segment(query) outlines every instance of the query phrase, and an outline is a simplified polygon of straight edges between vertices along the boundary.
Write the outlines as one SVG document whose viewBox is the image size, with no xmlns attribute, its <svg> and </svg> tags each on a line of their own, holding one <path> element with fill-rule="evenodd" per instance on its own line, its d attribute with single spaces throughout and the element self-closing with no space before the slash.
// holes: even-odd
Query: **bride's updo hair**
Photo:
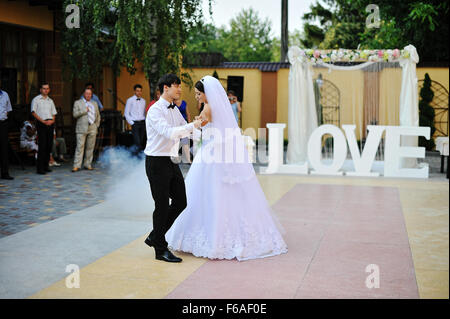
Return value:
<svg viewBox="0 0 450 319">
<path fill-rule="evenodd" d="M 197 81 L 195 85 L 195 89 L 196 87 L 200 92 L 205 93 L 204 85 L 202 81 L 200 80 L 201 81 Z"/>
</svg>

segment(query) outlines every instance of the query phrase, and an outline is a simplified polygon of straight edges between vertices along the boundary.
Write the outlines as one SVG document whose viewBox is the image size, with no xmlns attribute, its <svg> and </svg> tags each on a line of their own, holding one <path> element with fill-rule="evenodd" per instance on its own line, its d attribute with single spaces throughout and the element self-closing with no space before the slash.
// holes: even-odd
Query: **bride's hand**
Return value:
<svg viewBox="0 0 450 319">
<path fill-rule="evenodd" d="M 200 116 L 197 116 L 193 119 L 197 120 L 201 120 L 202 123 L 206 121 L 206 119 L 204 119 L 204 118 Z"/>
<path fill-rule="evenodd" d="M 199 128 L 200 127 L 202 123 L 201 119 L 196 119 L 193 121 L 194 125 L 195 128 Z"/>
</svg>

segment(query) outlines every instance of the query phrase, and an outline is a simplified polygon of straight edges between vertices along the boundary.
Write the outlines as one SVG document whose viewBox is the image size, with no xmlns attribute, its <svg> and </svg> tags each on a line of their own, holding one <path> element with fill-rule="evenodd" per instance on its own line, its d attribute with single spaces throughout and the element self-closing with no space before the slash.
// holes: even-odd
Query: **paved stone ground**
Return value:
<svg viewBox="0 0 450 319">
<path fill-rule="evenodd" d="M 94 171 L 82 170 L 72 174 L 72 160 L 57 167 L 52 167 L 52 172 L 45 175 L 36 174 L 35 167 L 29 165 L 23 170 L 18 166 L 13 165 L 10 169 L 10 173 L 15 180 L 0 180 L 0 238 L 19 232 L 38 225 L 92 206 L 104 201 L 110 178 L 107 173 L 107 169 L 97 165 Z M 187 173 L 189 165 L 181 165 L 183 175 Z"/>
<path fill-rule="evenodd" d="M 19 166 L 12 166 L 9 173 L 16 178 L 12 181 L 0 180 L 0 238 L 19 232 L 38 225 L 92 206 L 104 201 L 110 179 L 105 168 L 98 165 L 94 171 L 82 170 L 76 173 L 71 173 L 72 161 L 53 168 L 52 172 L 45 175 L 36 175 L 34 166 L 25 166 L 25 170 L 21 170 Z M 429 153 L 424 161 L 430 164 L 430 179 L 443 179 L 445 175 L 440 173 L 440 157 Z M 189 169 L 189 165 L 180 165 L 184 177 Z M 255 170 L 259 172 L 259 167 L 255 164 Z"/>
<path fill-rule="evenodd" d="M 92 171 L 83 170 L 76 173 L 71 173 L 72 163 L 65 163 L 58 167 L 53 167 L 52 172 L 45 175 L 37 175 L 33 166 L 25 166 L 25 170 L 13 166 L 9 173 L 16 178 L 12 181 L 0 180 L 0 238 L 13 234 L 56 218 L 70 214 L 102 202 L 104 198 L 104 190 L 108 180 L 104 170 L 100 169 Z"/>
</svg>

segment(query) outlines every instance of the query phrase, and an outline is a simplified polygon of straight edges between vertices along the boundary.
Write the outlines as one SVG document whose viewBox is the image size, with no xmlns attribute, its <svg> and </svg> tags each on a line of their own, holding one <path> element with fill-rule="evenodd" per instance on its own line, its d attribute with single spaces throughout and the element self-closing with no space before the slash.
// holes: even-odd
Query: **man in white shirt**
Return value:
<svg viewBox="0 0 450 319">
<path fill-rule="evenodd" d="M 145 116 L 145 112 L 146 104 L 145 99 L 142 98 L 142 86 L 139 84 L 135 84 L 134 89 L 135 95 L 127 99 L 124 114 L 127 121 L 132 127 L 132 132 L 134 144 L 137 150 L 137 152 L 141 152 L 145 147 L 146 139 Z"/>
<path fill-rule="evenodd" d="M 153 229 L 145 241 L 147 245 L 154 247 L 156 259 L 168 262 L 182 262 L 181 258 L 176 257 L 168 250 L 165 235 L 181 212 L 185 209 L 187 204 L 184 179 L 178 165 L 170 158 L 178 156 L 180 138 L 191 136 L 193 129 L 201 126 L 201 120 L 196 120 L 188 125 L 173 101 L 181 97 L 181 81 L 175 74 L 165 74 L 158 82 L 158 86 L 162 94 L 160 98 L 149 110 L 146 117 L 147 143 L 144 153 L 146 154 L 146 171 L 155 205 L 155 209 L 153 213 Z M 169 206 L 169 197 L 172 201 Z"/>
<path fill-rule="evenodd" d="M 50 91 L 49 83 L 46 82 L 41 84 L 40 90 L 41 94 L 32 99 L 31 108 L 32 115 L 36 118 L 36 126 L 38 138 L 37 172 L 39 174 L 45 174 L 52 171 L 49 168 L 50 155 L 52 148 L 55 117 L 57 113 L 55 105 L 52 99 L 48 95 Z"/>
<path fill-rule="evenodd" d="M 1 90 L 1 81 L 0 84 L 0 157 L 1 175 L 1 179 L 12 180 L 14 178 L 9 175 L 9 165 L 8 160 L 9 162 L 8 153 L 9 148 L 8 137 L 8 123 L 7 121 L 8 117 L 7 113 L 12 111 L 12 108 L 9 96 L 5 91 Z"/>
</svg>

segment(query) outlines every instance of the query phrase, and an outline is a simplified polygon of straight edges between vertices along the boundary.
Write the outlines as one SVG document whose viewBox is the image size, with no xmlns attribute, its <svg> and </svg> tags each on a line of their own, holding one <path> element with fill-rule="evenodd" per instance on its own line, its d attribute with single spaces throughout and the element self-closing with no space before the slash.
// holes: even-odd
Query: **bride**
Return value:
<svg viewBox="0 0 450 319">
<path fill-rule="evenodd" d="M 201 147 L 197 152 L 185 179 L 187 202 L 187 206 L 166 234 L 168 244 L 173 250 L 188 252 L 198 257 L 204 257 L 212 259 L 236 259 L 240 261 L 277 255 L 287 252 L 287 247 L 272 217 L 270 207 L 261 188 L 252 165 L 247 158 L 247 153 L 243 144 L 243 138 L 241 134 L 225 91 L 217 78 L 206 76 L 195 84 L 196 99 L 205 105 L 200 116 L 203 122 Z M 230 148 L 236 156 L 230 160 L 229 155 Z M 243 158 L 248 160 L 238 160 L 239 155 Z M 215 154 L 211 160 L 211 150 Z M 235 133 L 229 137 L 230 130 Z"/>
</svg>

